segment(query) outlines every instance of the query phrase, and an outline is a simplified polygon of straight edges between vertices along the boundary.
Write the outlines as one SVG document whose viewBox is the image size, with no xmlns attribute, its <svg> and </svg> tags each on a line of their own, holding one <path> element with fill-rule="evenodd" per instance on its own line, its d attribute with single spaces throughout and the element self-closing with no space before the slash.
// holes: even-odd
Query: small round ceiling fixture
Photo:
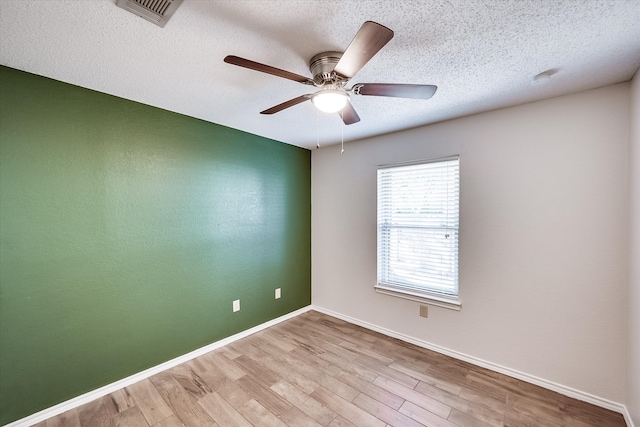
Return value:
<svg viewBox="0 0 640 427">
<path fill-rule="evenodd" d="M 532 82 L 533 85 L 539 85 L 548 83 L 552 76 L 557 73 L 558 69 L 550 69 L 540 73 L 533 77 Z"/>
</svg>

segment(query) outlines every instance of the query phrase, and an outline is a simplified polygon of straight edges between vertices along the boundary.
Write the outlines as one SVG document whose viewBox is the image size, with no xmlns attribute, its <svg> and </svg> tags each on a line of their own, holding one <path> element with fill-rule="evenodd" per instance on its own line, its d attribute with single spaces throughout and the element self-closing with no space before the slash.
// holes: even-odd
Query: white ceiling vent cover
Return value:
<svg viewBox="0 0 640 427">
<path fill-rule="evenodd" d="M 163 27 L 176 10 L 183 0 L 117 0 L 116 5 L 157 25 Z"/>
</svg>

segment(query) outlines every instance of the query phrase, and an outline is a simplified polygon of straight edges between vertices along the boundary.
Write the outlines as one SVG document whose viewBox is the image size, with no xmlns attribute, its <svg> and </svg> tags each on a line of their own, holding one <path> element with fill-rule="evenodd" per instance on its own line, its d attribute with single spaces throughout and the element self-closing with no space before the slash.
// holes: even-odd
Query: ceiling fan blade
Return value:
<svg viewBox="0 0 640 427">
<path fill-rule="evenodd" d="M 390 29 L 372 21 L 366 21 L 362 26 L 341 57 L 335 67 L 334 71 L 341 76 L 348 79 L 354 76 L 383 46 L 393 38 L 394 33 Z"/>
<path fill-rule="evenodd" d="M 348 125 L 356 123 L 360 121 L 360 118 L 351 103 L 347 102 L 345 106 L 339 114 L 340 114 L 345 125 Z"/>
<path fill-rule="evenodd" d="M 400 84 L 368 83 L 359 83 L 353 86 L 352 91 L 355 95 L 376 96 L 381 96 L 407 98 L 422 99 L 430 99 L 435 93 L 438 87 L 434 85 Z"/>
<path fill-rule="evenodd" d="M 258 71 L 284 78 L 295 81 L 300 83 L 313 85 L 313 80 L 301 75 L 267 65 L 243 58 L 231 55 L 224 57 L 224 62 L 231 64 Z"/>
<path fill-rule="evenodd" d="M 273 114 L 303 102 L 312 98 L 310 94 L 306 94 L 289 100 L 268 109 L 259 113 L 262 114 L 266 114 L 268 115 Z"/>
</svg>

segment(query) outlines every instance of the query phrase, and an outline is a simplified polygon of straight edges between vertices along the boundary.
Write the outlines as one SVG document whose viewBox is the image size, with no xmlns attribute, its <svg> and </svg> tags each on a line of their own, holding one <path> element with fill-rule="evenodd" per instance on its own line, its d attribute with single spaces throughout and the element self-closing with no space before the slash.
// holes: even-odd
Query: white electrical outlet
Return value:
<svg viewBox="0 0 640 427">
<path fill-rule="evenodd" d="M 428 318 L 428 306 L 424 305 L 420 305 L 420 309 L 419 312 L 421 317 Z"/>
<path fill-rule="evenodd" d="M 240 300 L 234 300 L 233 303 L 233 312 L 236 312 L 240 310 Z"/>
<path fill-rule="evenodd" d="M 277 299 L 281 298 L 281 288 L 276 288 L 275 291 L 275 299 Z"/>
</svg>

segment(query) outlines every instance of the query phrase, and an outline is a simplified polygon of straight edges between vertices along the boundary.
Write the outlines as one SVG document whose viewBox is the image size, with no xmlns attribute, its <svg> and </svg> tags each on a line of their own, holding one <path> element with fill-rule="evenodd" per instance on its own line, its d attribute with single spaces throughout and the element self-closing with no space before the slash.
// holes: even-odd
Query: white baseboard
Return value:
<svg viewBox="0 0 640 427">
<path fill-rule="evenodd" d="M 622 413 L 624 417 L 627 427 L 635 427 L 632 419 L 627 407 L 623 405 L 624 407 L 624 412 Z"/>
<path fill-rule="evenodd" d="M 373 324 L 314 305 L 312 309 L 317 311 L 386 335 L 463 361 L 545 388 L 559 393 L 563 395 L 623 414 L 628 427 L 634 427 L 633 422 L 625 405 L 615 402 L 541 378 L 471 356 L 411 337 Z"/>
<path fill-rule="evenodd" d="M 104 396 L 183 363 L 238 340 L 246 337 L 281 322 L 297 316 L 312 309 L 311 305 L 256 326 L 193 351 L 115 382 L 71 399 L 13 422 L 3 427 L 28 427 Z"/>
</svg>

